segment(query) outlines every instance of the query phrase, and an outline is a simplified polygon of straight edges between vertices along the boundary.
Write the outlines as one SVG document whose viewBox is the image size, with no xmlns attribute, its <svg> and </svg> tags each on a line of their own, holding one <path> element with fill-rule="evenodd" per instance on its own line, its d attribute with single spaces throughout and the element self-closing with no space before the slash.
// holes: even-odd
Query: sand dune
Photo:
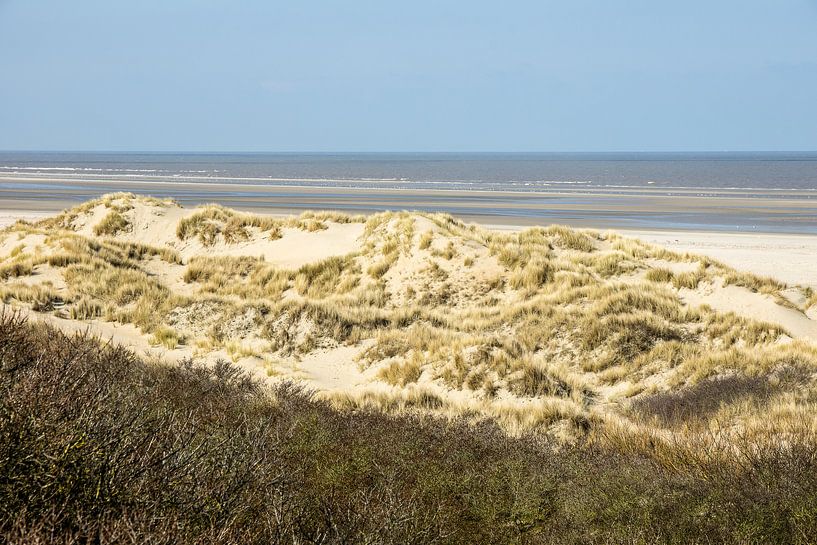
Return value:
<svg viewBox="0 0 817 545">
<path fill-rule="evenodd" d="M 216 206 L 186 209 L 171 201 L 116 193 L 35 222 L 13 224 L 0 233 L 0 293 L 4 305 L 72 332 L 85 331 L 153 357 L 172 360 L 194 357 L 230 360 L 260 376 L 301 381 L 342 405 L 404 410 L 408 407 L 497 418 L 511 429 L 544 427 L 560 434 L 573 434 L 582 420 L 630 419 L 627 406 L 634 400 L 732 373 L 776 372 L 794 356 L 807 368 L 817 364 L 810 342 L 817 339 L 816 300 L 810 289 L 738 270 L 717 260 L 717 244 L 701 246 L 708 256 L 676 252 L 616 234 L 555 227 L 499 232 L 465 224 L 448 216 L 405 212 L 362 217 L 315 211 L 292 217 L 251 215 Z M 741 251 L 748 255 L 752 242 L 746 240 Z"/>
</svg>

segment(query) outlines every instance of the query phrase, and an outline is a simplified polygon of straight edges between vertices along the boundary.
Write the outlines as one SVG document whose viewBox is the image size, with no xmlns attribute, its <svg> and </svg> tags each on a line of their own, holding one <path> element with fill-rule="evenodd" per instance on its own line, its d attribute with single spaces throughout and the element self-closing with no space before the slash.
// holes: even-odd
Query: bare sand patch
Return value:
<svg viewBox="0 0 817 545">
<path fill-rule="evenodd" d="M 817 322 L 806 315 L 803 311 L 782 306 L 770 295 L 759 293 L 755 293 L 746 288 L 732 285 L 723 285 L 718 280 L 715 284 L 707 283 L 695 289 L 689 289 L 683 288 L 679 290 L 682 300 L 689 305 L 697 306 L 705 304 L 718 311 L 725 312 L 732 312 L 740 316 L 750 319 L 755 319 L 778 324 L 783 327 L 795 338 L 817 340 Z"/>
</svg>

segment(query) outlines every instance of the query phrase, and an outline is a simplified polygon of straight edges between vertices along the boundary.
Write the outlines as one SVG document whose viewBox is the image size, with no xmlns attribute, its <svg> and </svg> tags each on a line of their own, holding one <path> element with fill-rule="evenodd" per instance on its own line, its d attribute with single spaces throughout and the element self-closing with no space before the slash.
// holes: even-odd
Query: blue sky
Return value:
<svg viewBox="0 0 817 545">
<path fill-rule="evenodd" d="M 385 1 L 139 0 L 0 0 L 0 150 L 398 151 L 817 150 L 817 0 L 602 1 Z"/>
</svg>

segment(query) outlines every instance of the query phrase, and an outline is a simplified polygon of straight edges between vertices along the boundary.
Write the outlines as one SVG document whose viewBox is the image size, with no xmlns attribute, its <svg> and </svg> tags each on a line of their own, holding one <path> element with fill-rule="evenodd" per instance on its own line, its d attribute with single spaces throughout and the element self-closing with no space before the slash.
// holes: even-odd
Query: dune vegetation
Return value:
<svg viewBox="0 0 817 545">
<path fill-rule="evenodd" d="M 812 338 L 789 330 L 776 312 L 811 326 L 805 312 L 815 299 L 810 292 L 732 269 L 707 257 L 675 253 L 614 234 L 556 226 L 497 233 L 438 214 L 391 212 L 365 217 L 313 211 L 289 218 L 255 215 L 210 205 L 188 211 L 171 201 L 113 193 L 38 223 L 19 222 L 0 233 L 0 296 L 4 303 L 60 327 L 73 320 L 93 325 L 114 341 L 125 330 L 112 324 L 133 326 L 130 345 L 175 359 L 225 360 L 269 381 L 296 380 L 337 409 L 429 414 L 478 422 L 488 419 L 512 435 L 536 432 L 569 443 L 602 435 L 623 445 L 650 444 L 657 450 L 682 438 L 707 436 L 714 442 L 769 437 L 813 426 L 817 353 Z M 771 309 L 766 315 L 752 316 L 688 302 L 694 297 L 705 301 L 735 290 Z M 692 410 L 704 391 L 708 409 Z"/>
<path fill-rule="evenodd" d="M 343 411 L 290 382 L 265 383 L 251 377 L 232 363 L 144 362 L 127 349 L 86 336 L 66 335 L 49 325 L 29 323 L 7 309 L 0 314 L 0 541 L 10 544 L 65 543 L 325 543 L 440 544 L 685 543 L 811 543 L 817 530 L 817 453 L 814 433 L 791 427 L 785 441 L 743 436 L 726 444 L 685 435 L 660 448 L 643 442 L 621 442 L 613 430 L 596 430 L 596 436 L 569 443 L 532 431 L 514 437 L 487 420 L 476 424 L 468 417 L 447 418 L 416 411 L 387 414 L 378 408 Z M 775 386 L 759 376 L 719 378 L 679 392 L 639 399 L 634 409 L 670 427 L 720 410 L 716 400 L 769 400 L 803 379 L 783 374 Z M 417 393 L 417 405 L 434 406 Z"/>
</svg>

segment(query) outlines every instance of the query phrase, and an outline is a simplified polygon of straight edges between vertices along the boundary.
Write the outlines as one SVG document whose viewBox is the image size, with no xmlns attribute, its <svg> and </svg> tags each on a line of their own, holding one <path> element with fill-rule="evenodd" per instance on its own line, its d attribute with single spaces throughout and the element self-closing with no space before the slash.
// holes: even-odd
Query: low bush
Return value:
<svg viewBox="0 0 817 545">
<path fill-rule="evenodd" d="M 542 436 L 509 437 L 492 424 L 449 421 L 412 414 L 393 416 L 359 408 L 353 412 L 336 410 L 289 383 L 270 388 L 253 381 L 227 362 L 208 366 L 185 362 L 177 367 L 143 363 L 129 351 L 82 336 L 67 336 L 43 325 L 29 325 L 12 313 L 0 315 L 0 540 L 4 543 L 380 543 L 384 544 L 709 543 L 809 543 L 817 532 L 817 451 L 814 438 L 803 432 L 760 444 L 738 441 L 720 450 L 707 443 L 668 446 L 660 458 L 634 448 L 613 450 L 603 437 L 593 443 L 558 446 Z M 431 394 L 419 389 L 411 404 L 433 403 Z"/>
</svg>

